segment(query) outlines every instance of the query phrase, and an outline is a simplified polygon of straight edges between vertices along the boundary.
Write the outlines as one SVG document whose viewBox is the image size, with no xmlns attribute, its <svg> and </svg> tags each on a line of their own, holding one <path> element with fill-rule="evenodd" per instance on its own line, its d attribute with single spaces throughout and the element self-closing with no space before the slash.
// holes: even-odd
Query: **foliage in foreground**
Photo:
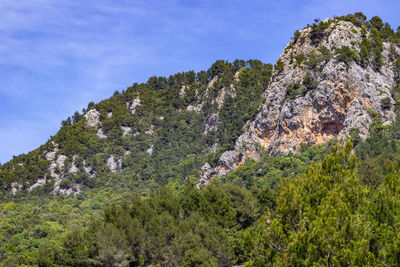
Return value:
<svg viewBox="0 0 400 267">
<path fill-rule="evenodd" d="M 260 162 L 248 161 L 240 168 L 232 172 L 217 185 L 199 189 L 190 184 L 182 185 L 171 183 L 149 196 L 132 195 L 130 187 L 122 187 L 130 182 L 124 179 L 118 180 L 118 176 L 111 176 L 105 179 L 102 187 L 78 196 L 65 198 L 54 196 L 43 199 L 41 195 L 0 205 L 0 230 L 3 237 L 0 243 L 0 258 L 2 262 L 17 263 L 23 265 L 88 265 L 125 263 L 129 261 L 139 265 L 167 262 L 189 265 L 188 258 L 195 262 L 211 261 L 211 265 L 226 262 L 230 264 L 246 262 L 249 254 L 243 236 L 245 229 L 250 228 L 268 206 L 272 209 L 275 204 L 275 192 L 274 187 L 282 177 L 293 176 L 304 171 L 306 165 L 313 161 L 317 161 L 332 148 L 330 144 L 318 147 L 305 147 L 300 153 L 277 157 L 265 155 Z M 127 229 L 129 225 L 137 230 Z"/>
<path fill-rule="evenodd" d="M 343 147 L 336 147 L 334 152 L 328 156 L 320 163 L 314 164 L 308 168 L 304 175 L 300 175 L 294 179 L 284 179 L 280 185 L 279 194 L 275 210 L 270 210 L 258 221 L 258 225 L 247 233 L 249 238 L 252 242 L 252 260 L 247 263 L 248 266 L 263 266 L 268 265 L 291 266 L 329 265 L 340 266 L 348 265 L 367 266 L 396 266 L 400 259 L 399 225 L 400 217 L 400 187 L 399 172 L 396 163 L 392 167 L 392 171 L 386 175 L 378 188 L 374 191 L 370 186 L 362 184 L 356 170 L 357 161 L 355 155 L 351 153 L 352 143 L 348 143 Z"/>
<path fill-rule="evenodd" d="M 391 137 L 394 128 L 371 133 L 370 137 L 353 149 L 353 144 L 309 148 L 297 154 L 280 157 L 266 156 L 259 162 L 248 162 L 225 178 L 220 184 L 215 184 L 199 189 L 189 184 L 182 187 L 164 186 L 149 197 L 142 197 L 138 194 L 116 198 L 118 194 L 99 192 L 85 201 L 74 198 L 54 199 L 45 210 L 40 211 L 32 205 L 23 205 L 10 202 L 1 206 L 2 221 L 1 226 L 2 236 L 0 253 L 5 267 L 14 264 L 48 266 L 144 266 L 158 264 L 162 266 L 230 266 L 234 264 L 243 264 L 250 266 L 283 265 L 287 266 L 334 265 L 355 265 L 394 266 L 400 261 L 399 223 L 400 199 L 399 161 L 394 156 L 392 161 L 385 159 L 384 175 L 373 180 L 365 178 L 368 172 L 361 172 L 367 154 L 371 155 L 370 166 L 379 165 L 379 158 L 384 156 L 377 150 L 375 155 L 371 153 L 377 134 L 381 135 L 380 142 L 386 142 L 385 138 L 394 142 L 393 147 L 381 148 L 389 156 L 398 154 L 398 143 Z M 262 183 L 262 181 L 279 177 L 280 166 L 284 170 L 299 170 L 295 178 L 293 172 L 277 183 Z M 319 162 L 319 156 L 332 151 Z M 359 160 L 353 152 L 358 150 Z M 259 174 L 264 167 L 265 173 Z"/>
</svg>

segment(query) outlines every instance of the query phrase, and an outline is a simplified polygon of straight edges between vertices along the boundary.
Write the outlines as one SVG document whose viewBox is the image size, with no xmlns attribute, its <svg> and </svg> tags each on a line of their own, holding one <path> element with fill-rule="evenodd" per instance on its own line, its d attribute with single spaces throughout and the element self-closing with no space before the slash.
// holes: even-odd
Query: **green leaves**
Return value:
<svg viewBox="0 0 400 267">
<path fill-rule="evenodd" d="M 327 21 L 323 21 L 318 23 L 316 22 L 311 26 L 310 37 L 313 45 L 318 45 L 325 36 L 326 34 L 326 30 L 328 29 L 332 22 L 331 20 Z"/>
<path fill-rule="evenodd" d="M 284 100 L 288 100 L 292 101 L 296 99 L 299 96 L 305 96 L 308 91 L 314 90 L 317 86 L 318 85 L 317 81 L 313 79 L 310 73 L 306 73 L 308 74 L 304 77 L 302 84 L 296 83 L 291 83 L 287 86 L 286 90 L 286 94 Z"/>
<path fill-rule="evenodd" d="M 397 240 L 398 231 L 394 224 L 399 218 L 398 210 L 400 203 L 397 196 L 400 184 L 398 177 L 394 174 L 388 175 L 385 183 L 380 186 L 377 191 L 371 191 L 369 187 L 362 185 L 357 174 L 356 159 L 352 152 L 352 144 L 348 143 L 344 146 L 337 146 L 332 154 L 326 157 L 322 162 L 311 165 L 307 170 L 304 176 L 298 176 L 295 180 L 285 179 L 281 183 L 275 212 L 269 212 L 259 220 L 258 225 L 255 229 L 249 232 L 253 241 L 252 252 L 252 260 L 247 264 L 258 266 L 270 265 L 307 266 L 315 264 L 330 265 L 376 265 L 380 263 L 393 264 L 396 257 L 400 251 Z M 389 249 L 388 244 L 397 244 Z"/>
<path fill-rule="evenodd" d="M 340 48 L 336 49 L 335 54 L 336 52 L 336 59 L 339 61 L 343 62 L 348 66 L 350 62 L 354 61 L 356 62 L 360 61 L 360 57 L 357 52 L 356 50 L 352 49 L 347 46 L 343 46 Z"/>
<path fill-rule="evenodd" d="M 284 69 L 284 64 L 282 60 L 280 59 L 278 59 L 274 66 L 274 71 L 276 71 L 278 73 L 282 72 Z"/>
<path fill-rule="evenodd" d="M 186 264 L 202 264 L 206 266 L 216 266 L 217 262 L 230 265 L 236 257 L 244 259 L 241 255 L 234 255 L 233 247 L 237 253 L 242 252 L 240 230 L 249 227 L 259 216 L 256 198 L 249 191 L 233 185 L 221 186 L 211 185 L 200 190 L 189 185 L 182 193 L 173 192 L 169 187 L 163 187 L 149 198 L 145 199 L 134 196 L 131 201 L 122 202 L 118 205 L 114 204 L 105 209 L 103 220 L 92 223 L 91 234 L 94 238 L 92 247 L 97 248 L 91 256 L 95 258 L 98 263 L 106 265 L 126 264 L 147 265 L 152 263 L 185 265 Z"/>
</svg>

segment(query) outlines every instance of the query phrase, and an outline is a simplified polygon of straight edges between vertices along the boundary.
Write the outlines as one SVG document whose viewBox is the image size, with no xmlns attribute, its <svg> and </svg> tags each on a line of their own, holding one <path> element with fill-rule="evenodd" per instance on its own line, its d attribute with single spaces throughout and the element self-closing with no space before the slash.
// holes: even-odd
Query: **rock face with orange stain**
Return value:
<svg viewBox="0 0 400 267">
<path fill-rule="evenodd" d="M 395 102 L 391 95 L 391 89 L 394 85 L 394 76 L 390 54 L 390 43 L 383 43 L 384 49 L 382 53 L 383 65 L 378 70 L 370 64 L 363 66 L 354 60 L 346 64 L 337 59 L 337 50 L 345 46 L 359 53 L 359 45 L 363 38 L 369 38 L 369 33 L 362 34 L 361 29 L 350 22 L 340 21 L 332 19 L 329 27 L 325 31 L 324 36 L 316 45 L 311 38 L 311 28 L 306 28 L 300 32 L 299 38 L 291 40 L 285 49 L 279 60 L 284 64 L 283 69 L 275 70 L 270 83 L 264 94 L 264 102 L 259 108 L 256 118 L 246 124 L 246 129 L 236 142 L 234 150 L 223 153 L 216 166 L 212 168 L 207 166 L 207 171 L 202 173 L 201 179 L 202 183 L 208 183 L 213 176 L 221 176 L 230 170 L 239 167 L 248 157 L 258 160 L 262 151 L 287 153 L 294 152 L 302 144 L 314 145 L 326 142 L 333 138 L 346 138 L 352 128 L 358 128 L 362 139 L 367 137 L 369 125 L 373 120 L 372 113 L 381 116 L 384 123 L 390 123 L 395 119 L 394 106 Z M 384 98 L 390 98 L 390 107 L 381 105 Z M 394 46 L 396 53 L 400 55 L 400 47 Z M 314 65 L 312 59 L 318 59 Z"/>
</svg>

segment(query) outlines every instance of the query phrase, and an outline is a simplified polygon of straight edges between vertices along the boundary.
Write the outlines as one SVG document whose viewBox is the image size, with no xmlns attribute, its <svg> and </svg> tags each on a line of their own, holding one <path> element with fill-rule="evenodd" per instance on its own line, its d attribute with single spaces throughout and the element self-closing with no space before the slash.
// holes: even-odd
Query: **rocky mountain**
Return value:
<svg viewBox="0 0 400 267">
<path fill-rule="evenodd" d="M 207 71 L 179 73 L 169 77 L 151 77 L 147 83 L 134 85 L 97 104 L 91 103 L 80 115 L 79 111 L 63 122 L 60 131 L 45 144 L 33 152 L 15 158 L 0 168 L 0 182 L 3 196 L 27 193 L 33 191 L 70 195 L 102 185 L 105 178 L 115 181 L 122 179 L 125 186 L 146 191 L 163 184 L 190 180 L 199 184 L 208 183 L 214 175 L 220 176 L 241 165 L 249 158 L 258 160 L 263 152 L 280 153 L 295 152 L 302 144 L 315 145 L 324 143 L 334 138 L 344 139 L 349 136 L 356 136 L 364 140 L 368 134 L 370 122 L 379 119 L 386 125 L 390 125 L 395 119 L 396 94 L 393 89 L 396 85 L 400 67 L 396 65 L 400 52 L 398 42 L 399 36 L 386 24 L 376 17 L 368 21 L 361 13 L 317 22 L 296 33 L 274 66 L 255 60 L 236 60 L 232 63 L 219 60 Z"/>
<path fill-rule="evenodd" d="M 377 17 L 365 24 L 365 16 L 357 15 L 328 19 L 298 31 L 286 47 L 275 65 L 270 84 L 263 93 L 263 104 L 259 107 L 255 119 L 247 123 L 245 132 L 237 139 L 234 149 L 223 153 L 214 169 L 208 164 L 203 166 L 202 183 L 207 182 L 215 175 L 221 176 L 230 170 L 238 167 L 248 158 L 258 160 L 263 151 L 288 153 L 294 152 L 303 144 L 311 145 L 322 144 L 335 137 L 344 139 L 352 135 L 359 135 L 363 140 L 367 137 L 370 123 L 377 119 L 381 119 L 384 125 L 391 125 L 395 118 L 396 96 L 393 91 L 399 74 L 395 62 L 399 62 L 400 49 L 398 43 L 391 37 L 395 33 Z"/>
<path fill-rule="evenodd" d="M 255 60 L 216 61 L 207 71 L 178 73 L 169 77 L 151 77 L 146 83 L 136 84 L 99 103 L 90 103 L 86 108 L 63 121 L 60 130 L 43 145 L 30 153 L 18 156 L 0 167 L 0 266 L 309 266 L 313 265 L 398 266 L 400 252 L 399 233 L 400 209 L 400 116 L 400 28 L 395 32 L 377 16 L 367 20 L 362 13 L 350 15 L 319 21 L 295 33 L 274 66 Z"/>
</svg>

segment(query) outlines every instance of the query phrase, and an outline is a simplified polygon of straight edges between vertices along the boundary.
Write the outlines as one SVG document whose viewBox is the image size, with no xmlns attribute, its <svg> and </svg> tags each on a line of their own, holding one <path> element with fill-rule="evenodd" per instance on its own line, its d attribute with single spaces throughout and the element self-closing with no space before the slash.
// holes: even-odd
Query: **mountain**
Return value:
<svg viewBox="0 0 400 267">
<path fill-rule="evenodd" d="M 326 20 L 296 32 L 294 37 L 285 48 L 277 63 L 269 85 L 263 93 L 263 104 L 259 106 L 255 119 L 247 123 L 245 132 L 236 140 L 235 149 L 223 153 L 215 168 L 205 166 L 201 179 L 205 182 L 218 173 L 219 177 L 231 169 L 241 165 L 246 158 L 258 160 L 263 150 L 273 152 L 295 152 L 302 144 L 313 145 L 322 144 L 335 137 L 344 139 L 352 134 L 358 135 L 364 140 L 368 134 L 370 123 L 378 118 L 382 120 L 383 125 L 391 125 L 395 119 L 395 105 L 397 98 L 392 89 L 396 84 L 399 73 L 395 68 L 400 52 L 399 46 L 393 40 L 395 33 L 378 19 L 367 24 L 363 25 L 364 17 L 358 18 L 348 16 Z M 385 33 L 380 35 L 378 30 Z"/>
<path fill-rule="evenodd" d="M 395 119 L 394 106 L 396 100 L 391 88 L 395 85 L 396 72 L 392 66 L 400 53 L 399 46 L 392 41 L 397 39 L 396 33 L 380 20 L 369 22 L 364 26 L 364 17 L 354 18 L 344 16 L 319 22 L 296 33 L 278 60 L 272 74 L 272 66 L 256 60 L 228 62 L 218 61 L 207 71 L 182 73 L 168 77 L 152 77 L 146 84 L 136 84 L 121 93 L 117 92 L 112 97 L 97 104 L 91 103 L 82 114 L 76 113 L 65 121 L 61 130 L 43 146 L 27 155 L 18 156 L 1 167 L 0 181 L 3 192 L 10 191 L 14 194 L 21 190 L 31 191 L 36 188 L 51 183 L 45 187 L 52 192 L 65 194 L 78 193 L 84 188 L 94 186 L 94 177 L 99 177 L 106 173 L 119 173 L 136 177 L 135 188 L 143 183 L 167 184 L 170 177 L 175 177 L 176 168 L 187 168 L 186 172 L 178 171 L 181 181 L 192 175 L 203 166 L 200 183 L 208 182 L 216 173 L 220 176 L 242 164 L 248 158 L 258 159 L 263 150 L 274 152 L 294 152 L 303 144 L 314 145 L 323 143 L 335 137 L 344 138 L 352 132 L 364 139 L 368 133 L 369 125 L 377 116 L 382 118 L 384 124 L 391 124 Z M 189 167 L 177 166 L 187 157 Z M 212 164 L 223 151 L 216 165 Z"/>
<path fill-rule="evenodd" d="M 287 266 L 335 265 L 378 266 L 398 266 L 400 251 L 399 235 L 400 207 L 400 123 L 398 119 L 400 92 L 400 27 L 396 32 L 377 16 L 368 20 L 361 12 L 314 23 L 295 33 L 274 66 L 255 60 L 216 61 L 207 71 L 178 73 L 169 77 L 151 77 L 146 83 L 136 84 L 99 103 L 89 103 L 85 109 L 62 122 L 60 130 L 43 145 L 30 153 L 18 156 L 0 167 L 0 266 Z"/>
<path fill-rule="evenodd" d="M 110 177 L 125 179 L 124 187 L 150 189 L 172 181 L 184 181 L 189 178 L 198 179 L 198 171 L 208 158 L 232 147 L 237 137 L 243 132 L 242 128 L 246 121 L 253 117 L 261 101 L 261 94 L 267 86 L 272 72 L 272 65 L 263 63 L 257 60 L 237 60 L 232 63 L 219 60 L 207 71 L 179 73 L 169 77 L 151 77 L 145 84 L 135 84 L 121 93 L 117 92 L 110 98 L 97 104 L 90 103 L 82 114 L 76 112 L 72 117 L 62 122 L 62 128 L 46 144 L 26 155 L 19 156 L 0 167 L 0 184 L 3 196 L 19 193 L 24 194 L 33 191 L 61 194 L 78 194 L 83 190 L 92 188 Z"/>
<path fill-rule="evenodd" d="M 361 16 L 356 18 L 348 16 L 326 20 L 296 32 L 277 62 L 272 74 L 272 66 L 256 60 L 228 62 L 218 61 L 207 71 L 182 73 L 168 77 L 153 77 L 145 84 L 136 84 L 121 93 L 117 92 L 112 97 L 97 104 L 91 103 L 82 115 L 78 113 L 64 121 L 61 130 L 43 146 L 30 154 L 18 157 L 2 166 L 0 176 L 3 189 L 15 193 L 21 189 L 30 191 L 49 182 L 54 183 L 52 192 L 68 194 L 81 192 L 81 186 L 91 186 L 95 176 L 99 177 L 106 173 L 121 173 L 136 177 L 137 181 L 161 184 L 167 183 L 181 160 L 187 156 L 191 171 L 178 171 L 181 180 L 195 173 L 204 161 L 200 183 L 206 182 L 216 174 L 220 176 L 242 164 L 248 158 L 258 159 L 263 150 L 274 152 L 294 152 L 303 144 L 312 145 L 321 144 L 335 137 L 344 138 L 351 133 L 358 134 L 363 140 L 367 136 L 370 123 L 377 117 L 381 117 L 384 124 L 391 124 L 395 119 L 394 105 L 396 100 L 392 90 L 397 75 L 393 65 L 400 53 L 399 47 L 393 42 L 397 37 L 396 33 L 379 19 L 364 25 L 365 18 Z M 213 158 L 224 152 L 212 169 L 214 159 L 206 163 L 206 155 Z"/>
</svg>

